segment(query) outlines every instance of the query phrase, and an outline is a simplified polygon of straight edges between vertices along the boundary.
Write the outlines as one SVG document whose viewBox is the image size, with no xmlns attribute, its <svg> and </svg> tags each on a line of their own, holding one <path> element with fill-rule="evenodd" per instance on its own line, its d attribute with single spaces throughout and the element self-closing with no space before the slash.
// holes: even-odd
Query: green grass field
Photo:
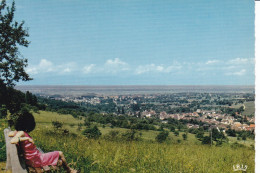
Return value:
<svg viewBox="0 0 260 173">
<path fill-rule="evenodd" d="M 174 172 L 191 173 L 195 172 L 210 173 L 228 173 L 233 172 L 233 165 L 238 164 L 248 165 L 248 172 L 254 172 L 254 155 L 255 151 L 250 147 L 242 146 L 233 146 L 230 144 L 225 144 L 219 147 L 213 146 L 203 145 L 197 140 L 193 134 L 188 133 L 188 137 L 187 141 L 183 141 L 182 136 L 182 131 L 178 137 L 170 133 L 170 139 L 164 143 L 158 143 L 154 140 L 159 131 L 141 131 L 143 140 L 139 141 L 131 141 L 119 140 L 113 141 L 102 138 L 95 140 L 85 138 L 77 128 L 77 123 L 83 123 L 83 120 L 76 119 L 69 115 L 61 115 L 56 113 L 46 112 L 40 112 L 40 114 L 34 114 L 37 123 L 37 127 L 34 131 L 30 133 L 35 141 L 36 145 L 46 152 L 57 150 L 63 151 L 67 159 L 71 166 L 82 172 L 170 172 Z M 71 133 L 67 134 L 55 131 L 50 122 L 58 120 L 64 123 L 64 128 L 68 129 Z M 104 127 L 99 127 L 102 133 L 102 136 L 107 134 L 112 130 L 117 130 L 122 134 L 128 129 Z M 0 121 L 1 131 L 6 127 L 5 121 Z M 235 142 L 235 138 L 232 138 L 231 142 Z M 178 138 L 181 142 L 177 143 Z M 71 134 L 76 133 L 80 135 Z"/>
<path fill-rule="evenodd" d="M 243 113 L 241 114 L 243 115 L 252 116 L 250 115 L 255 115 L 255 102 L 253 101 L 249 101 L 247 102 L 246 102 L 243 104 L 232 105 L 232 108 L 238 108 L 242 106 L 245 106 L 245 109 Z"/>
<path fill-rule="evenodd" d="M 250 115 L 248 116 L 253 115 L 255 114 L 255 102 L 251 101 L 252 102 L 245 102 L 245 111 L 242 113 L 245 115 Z"/>
</svg>

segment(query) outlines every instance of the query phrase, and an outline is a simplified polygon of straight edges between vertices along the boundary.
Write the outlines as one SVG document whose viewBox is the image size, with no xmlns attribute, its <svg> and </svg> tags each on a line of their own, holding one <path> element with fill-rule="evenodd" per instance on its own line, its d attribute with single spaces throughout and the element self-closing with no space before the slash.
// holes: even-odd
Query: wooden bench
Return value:
<svg viewBox="0 0 260 173">
<path fill-rule="evenodd" d="M 24 158 L 18 153 L 19 150 L 17 146 L 13 144 L 10 143 L 11 137 L 8 136 L 9 132 L 11 131 L 10 128 L 5 128 L 4 131 L 6 146 L 6 158 L 7 156 L 6 165 L 6 171 L 12 171 L 12 173 L 25 173 L 30 172 L 28 173 L 35 172 L 39 172 L 39 170 L 40 169 L 36 169 L 29 167 L 26 166 Z M 50 171 L 50 167 L 48 166 L 44 166 L 40 171 L 41 172 L 46 172 Z"/>
</svg>

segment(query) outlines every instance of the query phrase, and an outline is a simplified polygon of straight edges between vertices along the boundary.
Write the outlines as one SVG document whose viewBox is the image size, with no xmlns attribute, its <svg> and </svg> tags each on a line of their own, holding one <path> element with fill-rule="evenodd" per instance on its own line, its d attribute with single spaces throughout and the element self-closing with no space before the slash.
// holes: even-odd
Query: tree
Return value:
<svg viewBox="0 0 260 173">
<path fill-rule="evenodd" d="M 185 132 L 183 135 L 182 133 L 183 140 L 187 140 L 187 134 Z"/>
<path fill-rule="evenodd" d="M 15 2 L 12 3 L 11 7 L 6 6 L 6 0 L 2 0 L 0 3 L 0 105 L 6 105 L 7 110 L 9 110 L 11 114 L 15 113 L 20 111 L 22 107 L 22 103 L 25 103 L 24 96 L 22 92 L 18 91 L 13 88 L 16 82 L 21 81 L 19 80 L 26 81 L 31 80 L 30 76 L 25 72 L 25 68 L 27 65 L 27 59 L 23 58 L 19 51 L 19 47 L 28 47 L 29 43 L 26 39 L 29 35 L 27 29 L 24 29 L 24 22 L 19 23 L 15 21 L 14 22 Z"/>
<path fill-rule="evenodd" d="M 161 131 L 156 137 L 156 141 L 160 143 L 164 142 L 167 138 L 169 134 L 169 132 L 167 131 Z"/>
<path fill-rule="evenodd" d="M 198 138 L 199 140 L 203 139 L 204 135 L 204 132 L 202 131 L 198 131 L 196 135 L 195 134 L 196 138 Z"/>
<path fill-rule="evenodd" d="M 137 131 L 136 133 L 136 130 L 132 129 L 130 130 L 129 130 L 122 134 L 122 136 L 125 140 L 129 141 L 138 140 L 140 139 L 136 136 Z"/>
<path fill-rule="evenodd" d="M 0 109 L 0 118 L 6 118 L 7 114 L 7 112 L 6 105 L 2 105 Z"/>
<path fill-rule="evenodd" d="M 179 136 L 179 131 L 175 131 L 174 134 L 175 136 Z"/>
<path fill-rule="evenodd" d="M 83 132 L 83 135 L 89 138 L 98 139 L 102 134 L 96 125 L 94 127 L 85 129 Z"/>
<path fill-rule="evenodd" d="M 175 132 L 175 127 L 173 126 L 170 127 L 171 132 Z"/>
<path fill-rule="evenodd" d="M 231 129 L 230 127 L 226 132 L 227 135 L 229 136 L 236 137 L 236 131 Z"/>
<path fill-rule="evenodd" d="M 243 133 L 242 136 L 242 140 L 244 140 L 245 141 L 247 137 L 245 133 Z"/>
<path fill-rule="evenodd" d="M 211 144 L 211 138 L 208 136 L 204 136 L 202 139 L 202 144 Z"/>
<path fill-rule="evenodd" d="M 16 81 L 17 83 L 19 80 L 26 81 L 31 80 L 30 76 L 25 72 L 25 68 L 27 65 L 27 59 L 22 58 L 18 48 L 23 46 L 28 48 L 29 43 L 26 39 L 29 35 L 27 29 L 24 29 L 24 20 L 20 24 L 14 20 L 15 4 L 13 1 L 11 8 L 6 6 L 6 0 L 2 0 L 0 7 L 0 64 L 0 84 L 3 86 L 14 86 Z"/>
</svg>

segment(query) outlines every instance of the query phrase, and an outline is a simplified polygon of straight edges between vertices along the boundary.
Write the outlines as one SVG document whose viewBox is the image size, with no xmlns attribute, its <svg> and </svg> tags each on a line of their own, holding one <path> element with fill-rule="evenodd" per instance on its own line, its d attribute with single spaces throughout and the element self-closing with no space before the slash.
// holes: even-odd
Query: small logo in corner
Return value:
<svg viewBox="0 0 260 173">
<path fill-rule="evenodd" d="M 248 167 L 247 165 L 242 165 L 244 164 L 239 165 L 241 164 L 235 164 L 237 165 L 233 165 L 233 171 L 246 171 Z"/>
</svg>

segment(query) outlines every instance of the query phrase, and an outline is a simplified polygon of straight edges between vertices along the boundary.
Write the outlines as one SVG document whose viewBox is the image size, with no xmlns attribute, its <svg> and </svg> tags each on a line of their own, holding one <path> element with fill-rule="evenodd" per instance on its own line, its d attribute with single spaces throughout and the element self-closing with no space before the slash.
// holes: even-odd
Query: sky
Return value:
<svg viewBox="0 0 260 173">
<path fill-rule="evenodd" d="M 254 66 L 255 62 L 254 55 L 254 19 L 254 0 L 248 0 L 195 0 L 171 0 L 167 1 L 151 0 L 100 0 L 96 1 L 90 0 L 25 0 L 16 2 L 15 20 L 20 21 L 24 20 L 30 35 L 27 39 L 31 42 L 28 48 L 19 48 L 23 57 L 28 59 L 28 66 L 26 70 L 34 79 L 29 82 L 19 82 L 20 85 L 254 85 Z M 8 0 L 8 5 L 13 1 Z"/>
</svg>

